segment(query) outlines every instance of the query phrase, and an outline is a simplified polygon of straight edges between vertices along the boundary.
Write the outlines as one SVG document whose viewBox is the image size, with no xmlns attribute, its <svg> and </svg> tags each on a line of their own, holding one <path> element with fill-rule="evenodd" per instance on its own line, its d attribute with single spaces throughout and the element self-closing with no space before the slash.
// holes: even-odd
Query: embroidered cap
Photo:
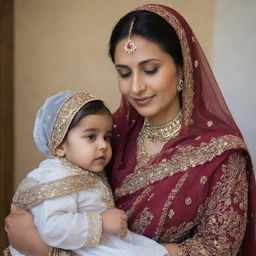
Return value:
<svg viewBox="0 0 256 256">
<path fill-rule="evenodd" d="M 94 100 L 98 100 L 99 99 L 89 93 L 68 91 L 63 91 L 48 98 L 46 100 L 42 107 L 38 110 L 35 123 L 34 128 L 33 134 L 35 143 L 40 151 L 46 155 L 55 155 L 55 151 L 62 142 L 65 137 L 71 122 L 80 109 L 87 103 Z"/>
</svg>

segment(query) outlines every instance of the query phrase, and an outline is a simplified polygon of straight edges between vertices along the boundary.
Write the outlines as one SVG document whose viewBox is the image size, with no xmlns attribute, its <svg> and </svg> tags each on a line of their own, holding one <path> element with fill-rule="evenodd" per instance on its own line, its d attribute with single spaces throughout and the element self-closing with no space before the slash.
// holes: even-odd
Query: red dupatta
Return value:
<svg viewBox="0 0 256 256">
<path fill-rule="evenodd" d="M 224 254 L 225 250 L 231 250 L 227 246 L 228 242 L 235 244 L 234 229 L 241 227 L 243 221 L 241 217 L 246 211 L 246 202 L 241 201 L 238 208 L 236 204 L 237 198 L 247 195 L 246 189 L 249 182 L 248 203 L 248 223 L 243 241 L 241 255 L 251 255 L 256 251 L 255 218 L 256 209 L 255 198 L 255 180 L 250 158 L 241 134 L 228 109 L 204 54 L 193 32 L 183 17 L 174 10 L 168 7 L 159 5 L 146 5 L 135 10 L 144 10 L 156 13 L 166 20 L 175 30 L 180 40 L 183 57 L 184 88 L 182 94 L 182 127 L 178 137 L 167 142 L 160 153 L 151 158 L 143 165 L 137 166 L 137 138 L 144 121 L 123 97 L 120 107 L 114 114 L 115 122 L 114 126 L 113 155 L 112 170 L 110 174 L 110 181 L 115 193 L 117 206 L 125 210 L 129 218 L 129 226 L 133 231 L 143 234 L 160 242 L 183 242 L 190 241 L 189 248 L 202 251 L 210 247 L 209 251 L 215 252 L 214 246 L 219 246 Z M 224 216 L 231 216 L 235 210 L 237 219 L 230 222 L 237 225 L 227 224 L 227 237 L 222 237 L 223 233 L 212 232 L 213 228 L 222 228 L 207 219 L 220 219 Z M 247 181 L 243 177 L 246 168 Z M 208 237 L 209 241 L 202 236 L 203 233 Z M 203 232 L 209 228 L 210 233 Z M 197 253 L 192 255 L 209 255 Z M 193 240 L 195 233 L 197 240 Z M 230 206 L 225 205 L 230 201 Z M 226 219 L 223 223 L 228 223 Z"/>
</svg>

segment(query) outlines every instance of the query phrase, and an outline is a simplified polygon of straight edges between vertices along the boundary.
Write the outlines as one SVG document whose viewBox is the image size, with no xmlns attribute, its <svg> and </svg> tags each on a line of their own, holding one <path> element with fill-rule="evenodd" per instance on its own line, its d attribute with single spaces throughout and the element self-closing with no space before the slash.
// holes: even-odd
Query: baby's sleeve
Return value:
<svg viewBox="0 0 256 256">
<path fill-rule="evenodd" d="M 50 246 L 66 249 L 73 250 L 86 246 L 89 247 L 99 244 L 102 231 L 102 224 L 101 213 L 93 211 L 83 212 L 79 212 L 77 205 L 78 193 L 73 193 L 44 201 L 32 209 L 32 213 L 35 217 L 35 223 L 43 240 Z M 85 195 L 85 201 L 86 199 L 86 193 Z M 89 201 L 89 194 L 88 199 Z"/>
</svg>

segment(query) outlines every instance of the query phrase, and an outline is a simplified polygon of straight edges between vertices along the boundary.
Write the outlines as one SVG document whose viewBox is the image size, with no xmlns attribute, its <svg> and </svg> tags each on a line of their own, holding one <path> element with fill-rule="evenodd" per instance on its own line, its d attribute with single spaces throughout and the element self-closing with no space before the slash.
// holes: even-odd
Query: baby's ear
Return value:
<svg viewBox="0 0 256 256">
<path fill-rule="evenodd" d="M 66 153 L 64 148 L 62 144 L 59 146 L 58 146 L 55 152 L 58 157 L 64 157 Z"/>
</svg>

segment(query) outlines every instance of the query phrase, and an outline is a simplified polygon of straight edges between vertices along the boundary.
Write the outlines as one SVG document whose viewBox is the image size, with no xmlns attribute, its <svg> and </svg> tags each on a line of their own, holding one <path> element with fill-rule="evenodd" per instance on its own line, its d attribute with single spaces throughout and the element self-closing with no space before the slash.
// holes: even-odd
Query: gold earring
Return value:
<svg viewBox="0 0 256 256">
<path fill-rule="evenodd" d="M 135 41 L 131 39 L 131 35 L 135 19 L 136 18 L 134 18 L 131 23 L 130 26 L 128 35 L 128 39 L 126 43 L 125 42 L 124 50 L 127 52 L 125 53 L 131 54 L 136 50 L 136 46 Z"/>
<path fill-rule="evenodd" d="M 183 79 L 180 79 L 177 86 L 177 91 L 180 92 L 182 91 L 184 87 L 184 83 Z"/>
</svg>

